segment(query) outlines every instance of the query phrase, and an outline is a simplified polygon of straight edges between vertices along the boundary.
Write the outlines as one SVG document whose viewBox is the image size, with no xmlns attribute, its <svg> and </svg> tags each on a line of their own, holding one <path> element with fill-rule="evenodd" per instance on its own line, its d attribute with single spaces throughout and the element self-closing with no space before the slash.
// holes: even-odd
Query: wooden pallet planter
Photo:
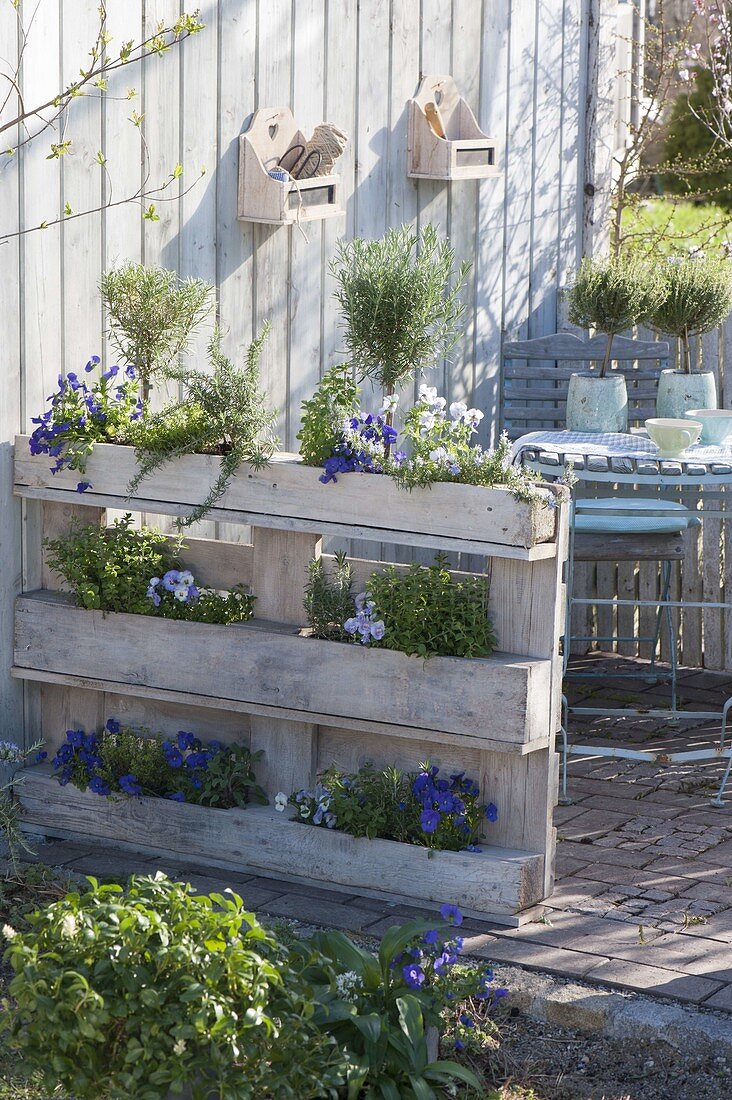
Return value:
<svg viewBox="0 0 732 1100">
<path fill-rule="evenodd" d="M 254 113 L 250 126 L 240 137 L 239 153 L 238 220 L 276 225 L 289 225 L 307 221 L 320 220 L 344 215 L 340 198 L 341 183 L 337 176 L 330 174 L 300 179 L 277 179 L 270 175 L 270 170 L 276 169 L 282 156 L 299 146 L 305 148 L 308 139 L 297 127 L 289 109 L 263 108 Z"/>
<path fill-rule="evenodd" d="M 467 912 L 480 912 L 488 889 L 497 915 L 509 915 L 531 903 L 541 889 L 542 855 L 483 846 L 480 853 L 429 852 L 426 848 L 385 840 L 356 839 L 346 834 L 303 825 L 270 807 L 251 806 L 242 809 L 214 810 L 158 798 L 107 799 L 71 786 L 61 787 L 46 767 L 28 769 L 17 791 L 26 823 L 53 834 L 96 837 L 129 847 L 143 846 L 156 852 L 226 868 L 270 872 L 274 866 L 282 876 L 298 879 L 306 867 L 308 878 L 350 892 L 361 890 L 378 897 L 406 896 L 426 905 L 441 904 L 447 897 Z"/>
<path fill-rule="evenodd" d="M 468 103 L 460 94 L 452 76 L 424 76 L 415 97 L 409 101 L 408 157 L 408 175 L 413 178 L 444 180 L 481 179 L 499 175 L 496 141 L 481 130 Z"/>
<path fill-rule="evenodd" d="M 193 538 L 183 556 L 201 582 L 221 586 L 250 582 L 257 597 L 254 622 L 225 627 L 82 610 L 57 590 L 59 581 L 44 567 L 41 591 L 25 593 L 17 600 L 15 676 L 40 685 L 39 727 L 53 750 L 71 725 L 97 728 L 110 716 L 172 734 L 182 727 L 245 743 L 264 753 L 257 775 L 270 796 L 313 784 L 317 771 L 332 764 L 353 771 L 366 761 L 414 770 L 422 760 L 475 776 L 483 799 L 499 805 L 499 822 L 486 824 L 486 852 L 473 862 L 464 854 L 428 852 L 387 841 L 367 842 L 286 821 L 270 810 L 216 811 L 153 800 L 115 803 L 52 785 L 48 776 L 35 778 L 35 811 L 25 793 L 28 827 L 176 853 L 171 814 L 194 814 L 198 858 L 227 867 L 253 867 L 265 874 L 312 880 L 424 902 L 457 897 L 467 909 L 514 921 L 552 891 L 554 839 L 551 816 L 556 794 L 556 757 L 552 741 L 559 724 L 560 668 L 558 645 L 562 622 L 562 567 L 566 552 L 566 508 L 561 490 L 547 490 L 548 503 L 520 503 L 507 490 L 447 485 L 405 494 L 387 477 L 351 474 L 327 486 L 294 455 L 280 455 L 266 470 L 238 472 L 212 518 L 253 527 L 250 546 Z M 438 657 L 425 662 L 396 652 L 321 641 L 301 635 L 306 568 L 327 534 L 482 554 L 491 582 L 490 609 L 502 652 L 482 661 Z M 50 474 L 46 456 L 29 456 L 27 436 L 16 440 L 15 492 L 27 500 L 30 533 L 56 535 L 74 515 L 93 522 L 109 508 L 183 515 L 204 498 L 219 466 L 214 456 L 186 456 L 152 475 L 132 500 L 125 489 L 137 467 L 130 447 L 95 446 L 85 477 L 94 488 L 78 495 L 75 473 Z M 431 883 L 422 889 L 408 868 L 429 860 Z M 355 561 L 359 584 L 379 565 L 379 561 Z M 139 812 L 146 824 L 138 829 L 129 822 Z M 229 837 L 228 821 L 242 822 Z"/>
<path fill-rule="evenodd" d="M 210 518 L 288 530 L 297 530 L 487 554 L 494 548 L 504 556 L 534 560 L 555 556 L 556 513 L 545 505 L 519 502 L 505 489 L 436 483 L 430 490 L 408 493 L 400 490 L 392 479 L 373 475 L 341 475 L 336 484 L 323 485 L 319 480 L 320 470 L 304 465 L 296 454 L 277 454 L 268 467 L 236 476 Z M 27 436 L 19 436 L 16 444 L 15 491 L 19 496 L 73 504 L 142 510 L 171 515 L 184 515 L 205 497 L 220 468 L 220 458 L 203 455 L 185 456 L 155 472 L 143 481 L 134 500 L 128 500 L 126 488 L 137 469 L 133 448 L 104 444 L 95 446 L 84 477 L 93 487 L 82 495 L 76 492 L 78 473 L 64 470 L 52 476 L 47 455 L 31 456 Z"/>
</svg>

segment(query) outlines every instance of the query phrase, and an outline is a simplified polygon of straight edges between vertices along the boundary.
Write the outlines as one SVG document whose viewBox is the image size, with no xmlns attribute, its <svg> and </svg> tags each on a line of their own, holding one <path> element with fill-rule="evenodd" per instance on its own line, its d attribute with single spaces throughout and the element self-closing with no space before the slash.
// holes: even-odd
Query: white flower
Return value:
<svg viewBox="0 0 732 1100">
<path fill-rule="evenodd" d="M 399 403 L 399 394 L 392 394 L 384 396 L 381 413 L 386 413 L 395 411 Z"/>
<path fill-rule="evenodd" d="M 432 407 L 433 411 L 438 412 L 442 412 L 447 404 L 445 397 L 437 397 L 432 403 Z"/>
<path fill-rule="evenodd" d="M 432 405 L 438 400 L 438 395 L 436 387 L 430 387 L 425 384 L 421 384 L 418 393 L 419 401 Z"/>
<path fill-rule="evenodd" d="M 274 802 L 275 804 L 275 810 L 278 812 L 283 812 L 287 806 L 288 798 L 285 793 L 280 791 L 276 794 Z"/>
<path fill-rule="evenodd" d="M 177 1056 L 181 1055 L 185 1052 L 186 1048 L 186 1043 L 184 1039 L 179 1039 L 174 1045 L 173 1049 L 173 1053 Z"/>
<path fill-rule="evenodd" d="M 484 413 L 476 408 L 467 409 L 466 415 L 466 419 L 473 427 L 477 428 L 477 427 L 484 417 Z"/>
<path fill-rule="evenodd" d="M 66 938 L 71 938 L 75 935 L 77 928 L 77 923 L 73 914 L 66 914 L 62 920 L 61 929 L 61 935 Z"/>
<path fill-rule="evenodd" d="M 441 446 L 430 452 L 429 457 L 431 461 L 439 463 L 444 461 L 448 458 L 448 453 L 445 447 Z"/>
<path fill-rule="evenodd" d="M 433 412 L 429 411 L 425 411 L 420 414 L 419 421 L 422 432 L 424 434 L 432 429 L 435 423 L 435 416 Z"/>
<path fill-rule="evenodd" d="M 17 931 L 9 925 L 5 924 L 2 928 L 2 935 L 6 940 L 11 941 L 18 935 Z"/>
<path fill-rule="evenodd" d="M 194 583 L 194 578 L 191 572 L 186 570 L 180 573 L 179 584 L 188 587 Z"/>
<path fill-rule="evenodd" d="M 679 69 L 679 77 L 682 81 L 687 82 L 690 76 L 690 73 L 688 69 Z"/>
<path fill-rule="evenodd" d="M 187 586 L 177 585 L 173 590 L 173 592 L 175 599 L 181 602 L 185 602 L 188 597 L 189 591 Z"/>
<path fill-rule="evenodd" d="M 467 412 L 467 404 L 461 401 L 457 401 L 452 403 L 451 404 L 449 410 L 451 418 L 455 421 L 460 420 Z"/>
<path fill-rule="evenodd" d="M 336 976 L 335 981 L 336 990 L 340 997 L 345 997 L 357 990 L 362 988 L 362 981 L 356 972 L 352 971 L 346 971 Z"/>
</svg>

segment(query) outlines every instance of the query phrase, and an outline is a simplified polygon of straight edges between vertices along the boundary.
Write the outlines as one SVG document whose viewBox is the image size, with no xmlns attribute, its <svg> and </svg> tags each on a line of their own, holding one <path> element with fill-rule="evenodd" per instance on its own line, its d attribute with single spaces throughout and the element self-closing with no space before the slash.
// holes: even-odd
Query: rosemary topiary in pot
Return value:
<svg viewBox="0 0 732 1100">
<path fill-rule="evenodd" d="M 101 295 L 109 321 L 109 336 L 113 346 L 126 363 L 134 367 L 141 382 L 143 403 L 149 399 L 152 378 L 156 375 L 164 375 L 182 352 L 186 349 L 195 330 L 214 308 L 213 287 L 200 278 L 181 280 L 176 272 L 131 262 L 103 273 L 100 283 Z"/>
<path fill-rule="evenodd" d="M 408 226 L 390 230 L 379 240 L 340 240 L 330 269 L 337 282 L 335 296 L 340 306 L 347 350 L 358 374 L 375 382 L 387 398 L 419 371 L 431 366 L 458 341 L 465 308 L 458 297 L 470 265 L 463 263 L 456 268 L 454 251 L 447 240 L 440 241 L 433 225 L 427 225 L 418 235 Z M 386 424 L 393 424 L 393 409 L 387 406 Z"/>
<path fill-rule="evenodd" d="M 732 265 L 723 257 L 690 256 L 681 257 L 673 256 L 662 266 L 660 280 L 661 294 L 650 319 L 652 326 L 662 334 L 678 338 L 680 342 L 681 368 L 687 374 L 692 373 L 691 337 L 702 334 L 720 325 L 726 318 L 732 308 Z"/>
</svg>

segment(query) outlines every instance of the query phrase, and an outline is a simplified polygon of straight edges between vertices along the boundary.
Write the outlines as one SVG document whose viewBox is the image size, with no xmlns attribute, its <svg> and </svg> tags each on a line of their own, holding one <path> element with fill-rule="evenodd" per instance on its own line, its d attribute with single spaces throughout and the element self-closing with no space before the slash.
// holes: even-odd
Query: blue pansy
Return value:
<svg viewBox="0 0 732 1100">
<path fill-rule="evenodd" d="M 449 921 L 459 926 L 463 921 L 463 917 L 459 909 L 456 905 L 449 903 L 444 903 L 440 909 L 440 914 L 443 920 Z"/>
<path fill-rule="evenodd" d="M 401 968 L 405 983 L 411 988 L 419 989 L 424 982 L 425 976 L 423 970 L 417 964 L 407 964 Z"/>
</svg>

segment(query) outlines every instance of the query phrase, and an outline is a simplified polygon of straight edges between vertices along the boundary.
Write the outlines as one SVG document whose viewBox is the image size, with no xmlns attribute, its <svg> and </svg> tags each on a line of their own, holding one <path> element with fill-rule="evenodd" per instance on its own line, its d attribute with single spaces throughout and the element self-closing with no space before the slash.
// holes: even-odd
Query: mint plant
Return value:
<svg viewBox="0 0 732 1100">
<path fill-rule="evenodd" d="M 323 376 L 312 397 L 302 403 L 301 428 L 296 437 L 300 442 L 300 453 L 306 465 L 323 466 L 341 440 L 344 424 L 357 413 L 360 388 L 352 376 L 350 364 L 332 366 Z"/>
</svg>

